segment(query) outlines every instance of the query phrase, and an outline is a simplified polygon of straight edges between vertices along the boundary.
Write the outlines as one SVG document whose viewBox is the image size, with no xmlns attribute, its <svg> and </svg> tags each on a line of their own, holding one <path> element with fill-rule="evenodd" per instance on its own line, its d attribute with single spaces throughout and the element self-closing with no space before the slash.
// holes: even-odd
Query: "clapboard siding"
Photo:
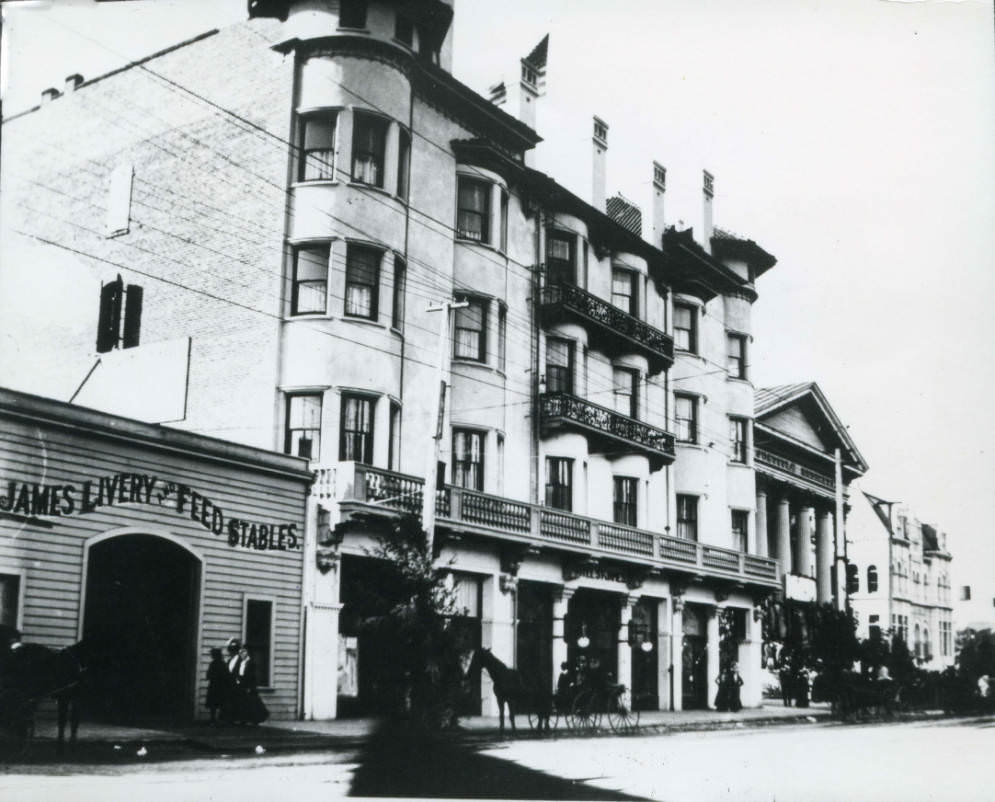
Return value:
<svg viewBox="0 0 995 802">
<path fill-rule="evenodd" d="M 201 594 L 198 603 L 199 643 L 195 693 L 198 712 L 203 712 L 210 649 L 244 633 L 243 606 L 247 596 L 274 601 L 271 690 L 263 697 L 274 719 L 296 716 L 300 667 L 301 595 L 306 498 L 309 480 L 302 463 L 190 435 L 101 415 L 94 425 L 94 413 L 40 400 L 44 413 L 31 420 L 32 397 L 0 391 L 0 496 L 7 496 L 8 482 L 72 485 L 76 491 L 74 514 L 13 520 L 10 516 L 0 517 L 0 569 L 20 572 L 24 578 L 22 621 L 25 640 L 61 647 L 77 640 L 85 603 L 84 572 L 87 542 L 118 530 L 172 536 L 201 558 Z M 226 523 L 233 518 L 269 526 L 294 523 L 298 542 L 296 550 L 260 550 L 227 544 L 227 528 L 219 536 L 177 509 L 175 492 L 164 505 L 135 502 L 113 503 L 82 514 L 79 509 L 83 482 L 91 481 L 95 490 L 100 478 L 128 473 L 157 477 L 153 495 L 167 483 L 184 484 L 222 510 Z M 18 414 L 8 415 L 4 402 L 14 395 Z M 120 431 L 109 437 L 104 430 L 112 427 Z M 62 425 L 60 414 L 73 426 Z M 155 440 L 171 441 L 169 448 Z"/>
</svg>

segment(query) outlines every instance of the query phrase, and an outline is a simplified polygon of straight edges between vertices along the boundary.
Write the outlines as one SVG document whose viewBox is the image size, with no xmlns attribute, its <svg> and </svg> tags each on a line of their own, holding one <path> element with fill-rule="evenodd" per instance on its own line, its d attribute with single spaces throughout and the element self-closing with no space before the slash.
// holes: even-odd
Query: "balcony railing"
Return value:
<svg viewBox="0 0 995 802">
<path fill-rule="evenodd" d="M 601 444 L 606 450 L 619 451 L 638 451 L 649 456 L 654 469 L 673 461 L 675 455 L 674 436 L 665 431 L 568 393 L 544 393 L 540 398 L 540 414 L 543 430 L 561 427 L 582 429 L 589 435 L 593 435 L 596 449 Z"/>
<path fill-rule="evenodd" d="M 543 289 L 541 297 L 544 321 L 554 322 L 565 317 L 574 317 L 589 325 L 592 342 L 614 352 L 634 351 L 646 357 L 649 363 L 649 373 L 654 374 L 669 367 L 674 361 L 674 346 L 672 337 L 608 302 L 576 286 L 565 284 L 554 284 Z"/>
<path fill-rule="evenodd" d="M 579 515 L 564 511 L 447 485 L 436 492 L 436 512 L 438 524 L 448 528 L 503 540 L 548 547 L 559 546 L 565 551 L 618 560 L 650 568 L 679 570 L 684 573 L 733 579 L 744 583 L 774 587 L 779 585 L 778 565 L 774 560 Z M 319 470 L 314 492 L 321 499 L 335 498 L 344 511 L 380 512 L 401 512 L 420 515 L 423 483 L 421 479 L 351 462 Z"/>
<path fill-rule="evenodd" d="M 782 473 L 791 475 L 801 480 L 806 484 L 816 486 L 819 490 L 835 492 L 835 481 L 834 477 L 806 467 L 764 449 L 755 448 L 755 460 L 757 464 L 772 468 Z"/>
</svg>

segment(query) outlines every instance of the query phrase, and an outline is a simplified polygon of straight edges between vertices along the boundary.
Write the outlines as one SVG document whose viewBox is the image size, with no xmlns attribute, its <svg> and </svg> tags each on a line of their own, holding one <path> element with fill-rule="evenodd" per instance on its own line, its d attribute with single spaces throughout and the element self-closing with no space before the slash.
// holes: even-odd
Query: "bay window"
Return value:
<svg viewBox="0 0 995 802">
<path fill-rule="evenodd" d="M 291 314 L 296 315 L 317 313 L 323 315 L 326 311 L 328 267 L 330 251 L 329 243 L 296 246 L 293 250 L 293 272 L 291 302 Z"/>
<path fill-rule="evenodd" d="M 454 357 L 481 362 L 486 362 L 486 340 L 487 302 L 481 299 L 464 296 L 457 296 L 457 301 L 466 302 L 468 306 L 455 309 L 454 332 Z"/>
<path fill-rule="evenodd" d="M 487 243 L 490 239 L 490 204 L 491 186 L 488 182 L 460 175 L 457 181 L 457 238 Z"/>
<path fill-rule="evenodd" d="M 352 181 L 382 188 L 384 184 L 386 139 L 388 123 L 384 118 L 358 111 L 353 116 L 352 166 Z"/>
<path fill-rule="evenodd" d="M 345 316 L 376 320 L 378 315 L 379 269 L 382 253 L 375 248 L 349 243 L 347 248 L 344 311 Z"/>
</svg>

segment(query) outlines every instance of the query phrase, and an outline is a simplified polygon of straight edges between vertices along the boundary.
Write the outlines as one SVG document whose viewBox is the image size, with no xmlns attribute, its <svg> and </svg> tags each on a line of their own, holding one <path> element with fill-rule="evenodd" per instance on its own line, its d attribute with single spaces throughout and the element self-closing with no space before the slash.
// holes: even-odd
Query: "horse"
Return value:
<svg viewBox="0 0 995 802">
<path fill-rule="evenodd" d="M 58 716 L 58 750 L 61 755 L 65 747 L 65 731 L 68 723 L 71 743 L 76 744 L 79 722 L 79 693 L 86 670 L 84 658 L 86 648 L 83 641 L 57 651 L 39 644 L 21 642 L 19 632 L 10 626 L 0 626 L 0 686 L 7 706 L 19 706 L 19 711 L 0 710 L 0 719 L 10 715 L 18 716 L 21 720 L 15 721 L 27 735 L 36 702 L 44 698 L 52 698 L 57 702 Z"/>
<path fill-rule="evenodd" d="M 552 692 L 544 693 L 538 691 L 529 684 L 518 670 L 510 668 L 492 654 L 491 649 L 482 648 L 475 650 L 467 673 L 472 675 L 483 669 L 490 675 L 499 707 L 500 732 L 503 737 L 505 726 L 504 710 L 507 706 L 512 733 L 516 733 L 515 718 L 516 713 L 531 711 L 537 718 L 537 729 L 549 731 L 552 708 Z"/>
</svg>

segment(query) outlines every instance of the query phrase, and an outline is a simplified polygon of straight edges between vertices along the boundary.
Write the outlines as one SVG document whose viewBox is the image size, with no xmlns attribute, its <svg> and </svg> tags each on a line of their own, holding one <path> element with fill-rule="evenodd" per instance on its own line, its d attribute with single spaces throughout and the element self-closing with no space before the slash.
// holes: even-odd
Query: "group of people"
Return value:
<svg viewBox="0 0 995 802">
<path fill-rule="evenodd" d="M 740 687 L 744 684 L 738 670 L 738 664 L 734 662 L 728 668 L 721 669 L 716 681 L 718 688 L 715 701 L 715 710 L 724 711 L 738 712 L 742 707 Z"/>
<path fill-rule="evenodd" d="M 211 660 L 207 673 L 207 694 L 206 705 L 210 713 L 210 724 L 226 723 L 258 725 L 267 719 L 269 714 L 258 693 L 255 662 L 250 655 L 248 647 L 236 638 L 231 638 L 226 645 L 227 655 L 223 656 L 221 648 L 211 648 Z"/>
</svg>

